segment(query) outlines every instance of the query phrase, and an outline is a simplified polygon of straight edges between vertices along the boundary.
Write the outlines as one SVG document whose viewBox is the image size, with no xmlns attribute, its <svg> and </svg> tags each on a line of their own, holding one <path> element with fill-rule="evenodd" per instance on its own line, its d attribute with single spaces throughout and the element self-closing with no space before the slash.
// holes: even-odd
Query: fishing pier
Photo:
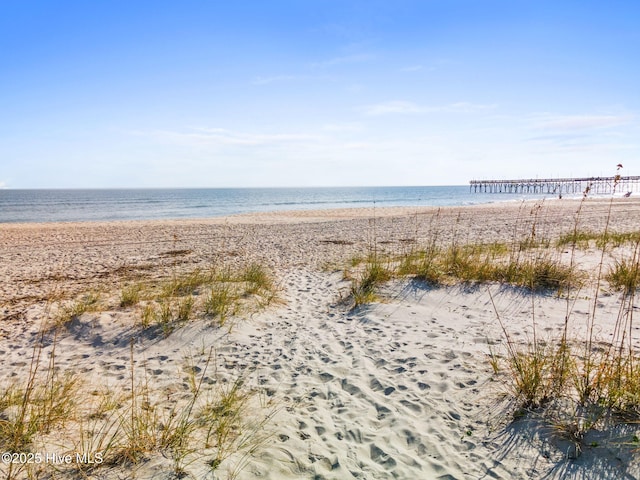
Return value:
<svg viewBox="0 0 640 480">
<path fill-rule="evenodd" d="M 569 194 L 577 194 L 587 192 L 593 194 L 611 194 L 615 192 L 625 194 L 640 191 L 640 176 L 614 176 L 608 177 L 565 178 L 545 179 L 490 180 L 470 180 L 470 192 L 477 193 L 548 194 L 560 195 Z"/>
</svg>

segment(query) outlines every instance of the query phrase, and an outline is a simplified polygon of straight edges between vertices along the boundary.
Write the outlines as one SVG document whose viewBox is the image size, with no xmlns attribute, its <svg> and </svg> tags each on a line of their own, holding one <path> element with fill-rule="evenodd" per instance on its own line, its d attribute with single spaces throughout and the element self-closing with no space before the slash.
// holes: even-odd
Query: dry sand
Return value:
<svg viewBox="0 0 640 480">
<path fill-rule="evenodd" d="M 495 285 L 473 288 L 451 287 L 432 289 L 413 282 L 395 282 L 387 287 L 380 302 L 353 310 L 345 301 L 351 284 L 343 278 L 342 268 L 352 256 L 365 254 L 374 244 L 379 251 L 404 251 L 437 233 L 440 242 L 509 240 L 530 234 L 534 224 L 537 236 L 555 237 L 578 226 L 601 232 L 609 218 L 609 228 L 618 231 L 637 230 L 640 225 L 640 200 L 622 198 L 611 203 L 591 200 L 493 204 L 459 208 L 402 208 L 268 213 L 207 220 L 102 223 L 0 225 L 0 294 L 2 383 L 25 377 L 42 320 L 46 315 L 52 298 L 70 298 L 89 290 L 116 291 L 130 278 L 159 278 L 209 265 L 263 262 L 275 272 L 283 302 L 254 315 L 234 319 L 233 328 L 214 328 L 206 321 L 195 321 L 166 337 L 141 335 L 131 315 L 118 309 L 81 315 L 58 336 L 55 353 L 59 367 L 80 372 L 84 383 L 116 387 L 127 384 L 131 347 L 155 386 L 170 399 L 184 381 L 185 355 L 201 356 L 211 347 L 215 348 L 216 377 L 232 381 L 241 374 L 246 386 L 259 391 L 264 410 L 274 414 L 266 428 L 269 439 L 251 454 L 231 456 L 213 474 L 200 458 L 185 469 L 196 478 L 227 478 L 235 465 L 242 464 L 240 479 L 321 479 L 640 478 L 640 468 L 633 460 L 633 450 L 612 442 L 598 443 L 574 460 L 570 445 L 554 438 L 549 429 L 534 422 L 513 422 L 489 363 L 490 343 L 499 349 L 503 339 L 488 292 L 493 295 L 499 313 L 518 342 L 531 336 L 532 309 L 540 332 L 550 336 L 561 330 L 568 303 L 562 298 L 534 296 Z M 170 459 L 152 454 L 148 460 L 134 467 L 101 467 L 89 473 L 90 478 L 172 478 Z M 615 321 L 618 295 L 602 296 L 599 317 Z M 578 331 L 591 305 L 585 292 L 572 309 Z M 577 261 L 588 270 L 597 259 L 592 252 L 582 252 Z M 55 474 L 55 469 L 43 469 L 43 476 Z M 46 344 L 44 356 L 51 354 L 51 344 Z M 71 474 L 62 469 L 56 479 Z M 610 253 L 607 262 L 621 253 Z"/>
</svg>

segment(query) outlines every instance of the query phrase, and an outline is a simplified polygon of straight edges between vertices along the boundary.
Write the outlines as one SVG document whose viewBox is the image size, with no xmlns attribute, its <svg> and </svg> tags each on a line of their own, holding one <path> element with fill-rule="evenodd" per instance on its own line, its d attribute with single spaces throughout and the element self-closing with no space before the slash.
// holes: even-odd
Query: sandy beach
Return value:
<svg viewBox="0 0 640 480">
<path fill-rule="evenodd" d="M 95 398 L 100 388 L 123 392 L 122 406 L 140 382 L 150 392 L 148 401 L 160 412 L 181 401 L 190 390 L 227 389 L 241 378 L 242 388 L 251 393 L 244 415 L 251 441 L 229 444 L 235 449 L 213 466 L 209 461 L 216 447 L 192 447 L 177 464 L 175 449 L 149 449 L 138 462 L 106 462 L 100 465 L 0 465 L 5 476 L 20 478 L 191 478 L 288 479 L 425 479 L 640 478 L 632 427 L 589 432 L 580 452 L 548 425 L 529 417 L 515 422 L 505 387 L 491 367 L 491 355 L 506 345 L 498 317 L 503 318 L 514 341 L 524 344 L 531 339 L 532 317 L 541 336 L 556 338 L 562 331 L 570 304 L 573 335 L 581 336 L 594 298 L 592 283 L 571 297 L 550 293 L 531 294 L 496 283 L 433 286 L 407 278 L 385 283 L 374 302 L 355 308 L 350 297 L 352 259 L 374 251 L 381 256 L 402 254 L 436 239 L 441 245 L 519 241 L 525 238 L 547 239 L 558 258 L 592 274 L 602 258 L 607 266 L 631 252 L 629 245 L 608 249 L 604 255 L 595 247 L 555 249 L 552 241 L 575 230 L 633 232 L 640 226 L 640 199 L 628 198 L 608 201 L 591 199 L 478 205 L 469 207 L 356 209 L 264 213 L 202 220 L 95 223 L 0 224 L 0 325 L 2 370 L 0 385 L 20 385 L 28 378 L 36 350 L 44 365 L 55 357 L 55 370 L 76 375 L 77 398 Z M 154 287 L 174 277 L 212 268 L 238 269 L 261 264 L 273 275 L 273 297 L 263 305 L 247 293 L 242 301 L 255 307 L 240 310 L 222 326 L 198 315 L 168 333 L 139 326 L 144 304 L 123 307 L 122 289 L 137 281 Z M 62 422 L 33 437 L 29 452 L 107 451 L 107 442 L 78 440 L 78 431 L 89 430 L 81 407 Z M 620 308 L 620 296 L 603 285 L 598 303 L 599 337 L 605 340 Z M 90 292 L 100 297 L 100 308 L 83 310 L 55 331 L 44 328 L 65 306 Z M 16 406 L 5 403 L 0 421 L 14 419 Z M 204 293 L 194 290 L 196 306 Z"/>
</svg>

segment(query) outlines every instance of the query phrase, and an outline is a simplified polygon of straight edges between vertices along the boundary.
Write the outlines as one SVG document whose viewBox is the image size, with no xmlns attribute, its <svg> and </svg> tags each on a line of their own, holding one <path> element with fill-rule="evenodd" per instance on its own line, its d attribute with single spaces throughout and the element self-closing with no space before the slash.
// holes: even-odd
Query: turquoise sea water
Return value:
<svg viewBox="0 0 640 480">
<path fill-rule="evenodd" d="M 242 213 L 287 210 L 388 206 L 439 206 L 462 205 L 520 199 L 523 195 L 499 194 L 470 194 L 468 186 L 426 186 L 422 187 L 342 187 L 320 188 L 257 188 L 225 189 L 108 189 L 86 190 L 0 190 L 0 223 L 15 222 L 102 221 L 150 219 L 208 218 Z"/>
</svg>

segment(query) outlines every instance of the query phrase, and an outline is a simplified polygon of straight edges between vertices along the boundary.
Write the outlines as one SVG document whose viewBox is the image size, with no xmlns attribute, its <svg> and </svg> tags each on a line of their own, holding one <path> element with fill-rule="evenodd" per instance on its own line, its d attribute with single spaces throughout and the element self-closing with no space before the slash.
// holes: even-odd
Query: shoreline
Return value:
<svg viewBox="0 0 640 480">
<path fill-rule="evenodd" d="M 33 221 L 0 220 L 0 225 L 20 224 L 71 223 L 132 222 L 139 221 L 169 221 L 212 220 L 245 216 L 249 217 L 281 212 L 286 213 L 299 212 L 304 216 L 306 212 L 342 210 L 358 210 L 364 208 L 384 209 L 456 207 L 466 207 L 480 205 L 490 205 L 516 203 L 535 201 L 551 201 L 558 200 L 556 196 L 544 195 L 500 194 L 469 194 L 470 198 L 462 199 L 457 198 L 446 200 L 442 197 L 435 197 L 428 199 L 414 199 L 401 201 L 397 199 L 386 200 L 362 199 L 356 201 L 334 202 L 330 201 L 312 202 L 333 206 L 322 208 L 318 208 L 305 202 L 286 204 L 259 204 L 268 208 L 255 211 L 248 211 L 244 208 L 235 208 L 236 214 L 223 202 L 217 207 L 213 207 L 216 203 L 216 199 L 203 199 L 204 203 L 193 206 L 185 197 L 183 206 L 188 212 L 182 216 L 174 216 L 168 215 L 159 217 L 156 212 L 149 218 L 138 218 L 128 210 L 113 209 L 116 215 L 124 218 L 73 220 L 66 220 L 62 219 Z M 73 217 L 74 208 L 83 208 L 83 202 L 91 199 L 76 199 L 67 205 L 69 218 Z M 588 199 L 598 201 L 611 199 L 611 195 L 592 195 Z M 46 210 L 40 211 L 45 204 L 35 204 L 28 208 L 35 208 L 39 211 L 38 216 L 44 218 Z M 566 201 L 579 200 L 583 197 L 579 194 L 564 196 Z M 108 212 L 114 205 L 106 201 L 103 206 L 103 210 Z M 204 207 L 205 211 L 210 209 L 208 214 L 197 214 L 197 209 Z M 10 215 L 13 208 L 11 204 L 6 204 Z M 145 208 L 144 203 L 139 203 L 138 208 Z M 166 207 L 172 208 L 176 206 L 169 203 Z M 54 219 L 60 212 L 54 213 Z M 465 186 L 457 186 L 452 188 L 461 188 Z M 623 198 L 617 195 L 612 198 Z M 423 188 L 436 188 L 434 187 L 419 187 Z"/>
<path fill-rule="evenodd" d="M 365 218 L 415 215 L 416 214 L 427 214 L 440 210 L 445 211 L 475 209 L 494 209 L 503 206 L 511 209 L 523 206 L 540 204 L 561 205 L 568 207 L 582 203 L 586 205 L 602 205 L 611 203 L 615 205 L 627 205 L 633 207 L 640 205 L 640 197 L 631 198 L 613 197 L 589 197 L 583 200 L 579 195 L 574 198 L 567 197 L 560 199 L 554 197 L 542 198 L 525 198 L 460 205 L 426 206 L 382 206 L 352 207 L 321 209 L 312 209 L 276 210 L 233 214 L 229 215 L 208 217 L 180 217 L 145 219 L 100 220 L 74 221 L 18 222 L 0 222 L 0 228 L 40 228 L 64 226 L 75 227 L 85 226 L 122 225 L 140 226 L 147 225 L 182 224 L 198 223 L 207 224 L 283 223 L 312 222 Z"/>
</svg>

